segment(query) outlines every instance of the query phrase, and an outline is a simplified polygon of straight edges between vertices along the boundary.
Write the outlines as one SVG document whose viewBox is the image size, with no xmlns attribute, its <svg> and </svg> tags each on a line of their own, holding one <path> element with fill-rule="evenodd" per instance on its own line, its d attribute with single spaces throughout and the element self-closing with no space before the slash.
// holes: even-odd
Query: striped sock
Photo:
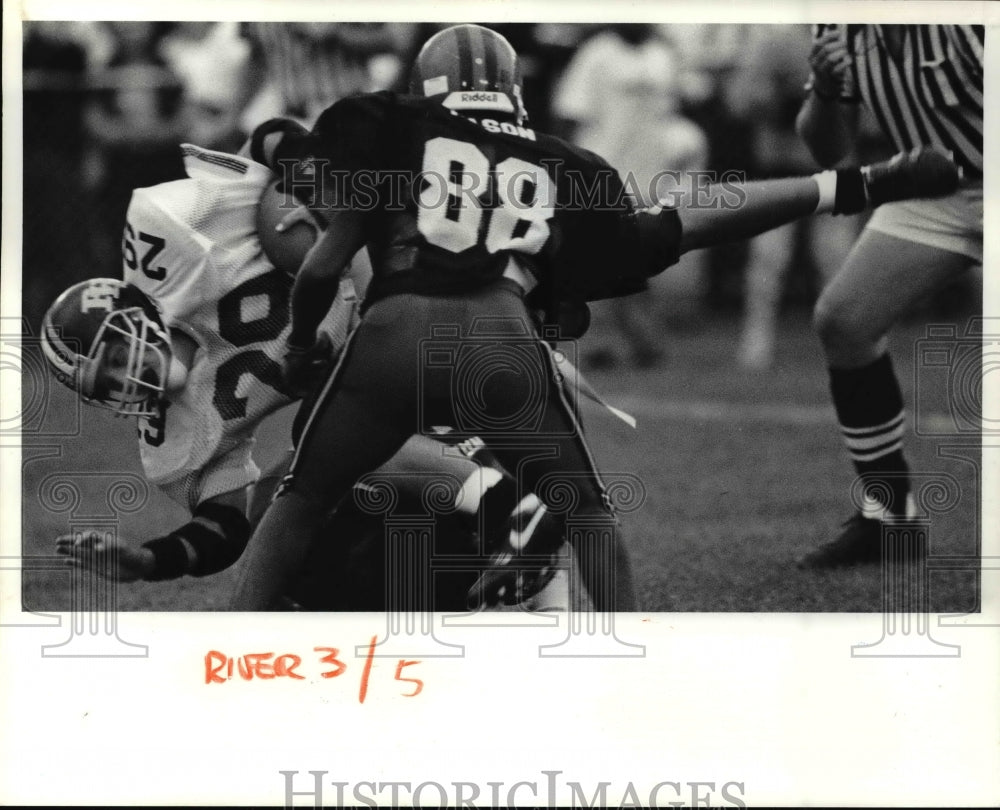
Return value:
<svg viewBox="0 0 1000 810">
<path fill-rule="evenodd" d="M 872 514 L 885 512 L 904 516 L 909 488 L 908 467 L 903 454 L 903 438 L 906 424 L 902 395 L 889 355 L 885 354 L 867 366 L 855 369 L 830 369 L 831 391 L 842 432 L 856 471 L 866 477 L 866 493 L 877 497 L 878 503 L 873 505 Z"/>
</svg>

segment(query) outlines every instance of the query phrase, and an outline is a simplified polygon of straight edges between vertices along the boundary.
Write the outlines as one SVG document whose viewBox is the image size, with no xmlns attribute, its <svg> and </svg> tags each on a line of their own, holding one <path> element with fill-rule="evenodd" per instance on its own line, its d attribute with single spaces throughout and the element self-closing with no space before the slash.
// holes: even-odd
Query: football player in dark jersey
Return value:
<svg viewBox="0 0 1000 810">
<path fill-rule="evenodd" d="M 482 437 L 524 490 L 535 492 L 552 511 L 567 515 L 567 536 L 595 610 L 631 610 L 637 607 L 630 566 L 612 502 L 593 461 L 546 340 L 580 334 L 585 302 L 635 292 L 686 251 L 745 237 L 816 212 L 852 213 L 894 198 L 949 193 L 957 182 L 957 171 L 947 156 L 931 151 L 899 156 L 889 163 L 792 179 L 712 186 L 676 206 L 634 211 L 617 172 L 600 157 L 529 128 L 521 99 L 516 53 L 503 37 L 478 25 L 449 27 L 429 39 L 414 62 L 410 96 L 381 93 L 348 98 L 325 111 L 310 134 L 279 120 L 262 125 L 254 135 L 254 156 L 274 167 L 306 164 L 315 179 L 311 203 L 331 224 L 304 264 L 295 283 L 286 371 L 289 381 L 303 384 L 323 359 L 314 336 L 349 258 L 367 244 L 374 271 L 360 324 L 301 423 L 291 469 L 247 549 L 232 609 L 257 610 L 271 602 L 308 551 L 309 527 L 360 477 L 388 459 L 409 436 L 442 425 Z"/>
</svg>

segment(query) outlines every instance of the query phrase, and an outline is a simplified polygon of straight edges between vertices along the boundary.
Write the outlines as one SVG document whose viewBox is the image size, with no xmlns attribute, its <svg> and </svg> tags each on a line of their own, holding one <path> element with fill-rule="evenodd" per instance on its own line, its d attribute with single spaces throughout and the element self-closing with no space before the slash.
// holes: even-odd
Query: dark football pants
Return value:
<svg viewBox="0 0 1000 810">
<path fill-rule="evenodd" d="M 387 594 L 384 516 L 365 512 L 355 504 L 350 493 L 315 530 L 319 539 L 313 542 L 306 563 L 286 592 L 292 601 L 311 611 L 368 611 L 385 612 L 391 609 Z M 422 493 L 436 481 L 447 480 L 458 483 L 480 468 L 480 463 L 460 454 L 445 452 L 445 445 L 435 440 L 410 437 L 405 445 L 381 470 L 380 480 L 400 482 L 399 512 L 405 515 L 423 515 Z M 453 557 L 459 555 L 466 561 L 477 552 L 482 554 L 481 563 L 486 566 L 490 561 L 474 541 L 473 526 L 475 519 L 468 514 L 448 508 L 436 514 L 433 553 Z M 461 611 L 466 609 L 469 590 L 478 577 L 479 571 L 463 566 L 435 572 L 433 586 L 433 608 L 439 611 Z M 292 457 L 291 451 L 265 472 L 253 487 L 247 518 L 254 529 L 259 523 L 276 489 L 287 473 Z M 410 601 L 391 607 L 413 611 L 419 610 L 422 594 L 408 588 L 405 592 Z M 334 542 L 322 542 L 328 535 Z"/>
<path fill-rule="evenodd" d="M 618 549 L 617 521 L 547 348 L 537 337 L 517 286 L 502 280 L 476 293 L 459 296 L 392 295 L 371 305 L 301 426 L 296 453 L 283 489 L 295 491 L 316 504 L 335 505 L 361 476 L 381 466 L 415 433 L 426 433 L 436 426 L 449 426 L 460 433 L 480 436 L 517 480 L 522 493 L 534 491 L 553 512 L 567 514 L 567 524 L 584 528 L 571 536 L 591 598 L 598 609 L 614 608 L 614 567 L 629 565 L 622 555 L 609 549 Z"/>
</svg>

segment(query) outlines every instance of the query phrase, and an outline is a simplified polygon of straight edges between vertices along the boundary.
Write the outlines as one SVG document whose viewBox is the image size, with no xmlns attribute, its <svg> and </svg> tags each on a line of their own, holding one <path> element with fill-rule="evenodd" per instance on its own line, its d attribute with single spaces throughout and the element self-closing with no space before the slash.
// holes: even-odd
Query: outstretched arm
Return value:
<svg viewBox="0 0 1000 810">
<path fill-rule="evenodd" d="M 143 580 L 153 581 L 177 578 L 184 575 L 203 576 L 221 571 L 233 564 L 243 551 L 249 538 L 249 525 L 245 516 L 246 493 L 241 489 L 206 499 L 195 508 L 191 521 L 163 537 L 138 545 L 114 536 L 106 536 L 94 531 L 64 535 L 56 539 L 56 552 L 66 557 L 68 565 L 78 567 L 106 578 L 124 582 Z"/>
<path fill-rule="evenodd" d="M 962 174 L 949 156 L 930 148 L 923 148 L 900 154 L 887 161 L 863 167 L 824 172 L 814 176 L 744 183 L 725 182 L 705 188 L 677 206 L 682 228 L 680 251 L 685 252 L 721 243 L 748 238 L 796 219 L 816 213 L 853 214 L 888 202 L 919 197 L 936 197 L 955 192 Z"/>
<path fill-rule="evenodd" d="M 820 201 L 820 185 L 812 176 L 786 179 L 712 186 L 707 189 L 706 199 L 697 200 L 687 199 L 678 207 L 682 226 L 681 253 L 727 242 L 746 239 L 817 211 Z"/>
</svg>

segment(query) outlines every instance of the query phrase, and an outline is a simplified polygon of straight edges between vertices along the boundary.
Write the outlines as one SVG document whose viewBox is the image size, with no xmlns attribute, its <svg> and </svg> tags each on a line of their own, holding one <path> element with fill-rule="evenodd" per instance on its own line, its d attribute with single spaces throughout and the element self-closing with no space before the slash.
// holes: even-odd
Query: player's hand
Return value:
<svg viewBox="0 0 1000 810">
<path fill-rule="evenodd" d="M 276 232 L 283 233 L 297 224 L 301 223 L 306 225 L 318 234 L 320 227 L 315 217 L 309 209 L 304 205 L 299 204 L 280 219 L 274 228 Z"/>
<path fill-rule="evenodd" d="M 282 373 L 284 387 L 287 392 L 297 397 L 304 397 L 324 374 L 329 370 L 333 360 L 333 346 L 329 335 L 322 331 L 313 345 L 309 347 L 300 347 L 287 343 Z"/>
<path fill-rule="evenodd" d="M 124 582 L 130 582 L 142 579 L 154 569 L 155 561 L 152 552 L 147 549 L 122 542 L 116 538 L 92 531 L 64 535 L 56 538 L 56 552 L 66 558 L 67 565 L 98 574 L 104 578 Z"/>
<path fill-rule="evenodd" d="M 838 29 L 826 29 L 813 44 L 809 58 L 809 62 L 813 75 L 813 85 L 817 93 L 823 97 L 839 97 L 852 62 L 843 33 Z"/>
<path fill-rule="evenodd" d="M 889 160 L 863 167 L 861 171 L 865 184 L 870 207 L 875 207 L 884 203 L 913 198 L 931 198 L 947 195 L 956 191 L 962 176 L 961 168 L 955 163 L 951 155 L 931 147 L 920 147 L 909 152 L 898 154 Z"/>
</svg>

